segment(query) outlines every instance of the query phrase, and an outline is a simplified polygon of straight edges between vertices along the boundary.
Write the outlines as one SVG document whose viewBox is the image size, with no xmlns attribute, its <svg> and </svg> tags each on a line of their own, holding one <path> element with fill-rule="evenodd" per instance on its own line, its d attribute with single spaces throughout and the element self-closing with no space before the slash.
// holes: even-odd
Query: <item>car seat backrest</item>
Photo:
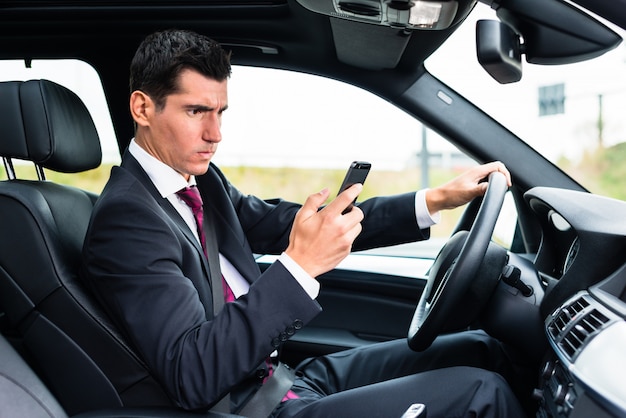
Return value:
<svg viewBox="0 0 626 418">
<path fill-rule="evenodd" d="M 23 360 L 4 337 L 0 336 L 0 417 L 36 417 L 67 418 L 66 413 L 38 377 Z"/>
<path fill-rule="evenodd" d="M 97 167 L 101 161 L 100 141 L 93 121 L 83 102 L 71 90 L 47 80 L 0 82 L 0 154 L 3 158 L 8 179 L 0 182 L 0 313 L 4 312 L 12 333 L 20 339 L 27 358 L 67 412 L 73 414 L 87 410 L 120 406 L 171 405 L 170 400 L 92 295 L 83 285 L 78 275 L 82 245 L 97 195 L 77 188 L 46 181 L 44 169 L 68 173 L 77 173 Z M 40 180 L 17 180 L 13 168 L 13 158 L 34 162 Z"/>
</svg>

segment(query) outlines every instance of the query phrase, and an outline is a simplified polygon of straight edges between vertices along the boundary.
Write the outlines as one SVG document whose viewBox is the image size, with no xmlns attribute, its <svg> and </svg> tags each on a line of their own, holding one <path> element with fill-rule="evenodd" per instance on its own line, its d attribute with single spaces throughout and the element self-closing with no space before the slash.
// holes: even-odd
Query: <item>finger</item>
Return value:
<svg viewBox="0 0 626 418">
<path fill-rule="evenodd" d="M 363 222 L 364 216 L 364 215 L 361 209 L 355 206 L 354 206 L 351 211 L 348 212 L 344 214 L 344 218 L 347 224 L 350 224 L 355 225 L 360 224 L 362 220 Z"/>
<path fill-rule="evenodd" d="M 498 161 L 495 161 L 487 165 L 490 169 L 489 173 L 496 171 L 501 173 L 504 174 L 507 181 L 507 185 L 510 186 L 512 185 L 510 173 L 506 167 L 502 162 Z"/>
<path fill-rule="evenodd" d="M 509 171 L 503 163 L 499 161 L 494 162 L 496 163 L 497 171 L 503 173 L 505 176 L 507 180 L 507 184 L 510 188 L 512 186 L 512 182 L 511 175 Z"/>
<path fill-rule="evenodd" d="M 362 230 L 362 224 L 359 222 L 354 225 L 346 234 L 347 238 L 352 242 L 356 239 L 361 232 Z"/>
<path fill-rule="evenodd" d="M 498 172 L 503 173 L 507 181 L 507 185 L 510 187 L 512 184 L 510 173 L 506 167 L 502 162 L 498 161 L 494 161 L 480 166 L 475 174 L 478 176 L 477 180 L 487 179 L 485 178 L 493 172 Z"/>
<path fill-rule="evenodd" d="M 296 215 L 296 217 L 307 219 L 318 211 L 319 207 L 326 201 L 329 195 L 329 188 L 325 188 L 318 192 L 308 196 L 305 202 L 301 208 Z"/>
<path fill-rule="evenodd" d="M 482 182 L 484 183 L 479 183 L 477 186 L 478 194 L 482 196 L 484 196 L 486 192 L 488 187 L 488 183 L 486 182 Z"/>
<path fill-rule="evenodd" d="M 344 211 L 348 207 L 352 204 L 352 203 L 358 196 L 363 188 L 363 184 L 358 183 L 351 186 L 336 197 L 324 210 L 340 213 Z"/>
</svg>

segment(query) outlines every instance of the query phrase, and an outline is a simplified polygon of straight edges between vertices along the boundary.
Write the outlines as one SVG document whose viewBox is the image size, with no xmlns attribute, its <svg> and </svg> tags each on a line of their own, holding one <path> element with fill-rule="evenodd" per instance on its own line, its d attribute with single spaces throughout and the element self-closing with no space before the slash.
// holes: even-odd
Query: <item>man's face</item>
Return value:
<svg viewBox="0 0 626 418">
<path fill-rule="evenodd" d="M 181 174 L 187 179 L 192 175 L 200 175 L 205 173 L 221 139 L 221 119 L 223 111 L 227 109 L 227 81 L 218 81 L 208 78 L 193 70 L 182 70 L 178 80 L 179 92 L 167 96 L 164 108 L 157 110 L 151 100 L 147 99 L 146 116 L 143 124 L 138 122 L 136 141 L 155 157 Z"/>
</svg>

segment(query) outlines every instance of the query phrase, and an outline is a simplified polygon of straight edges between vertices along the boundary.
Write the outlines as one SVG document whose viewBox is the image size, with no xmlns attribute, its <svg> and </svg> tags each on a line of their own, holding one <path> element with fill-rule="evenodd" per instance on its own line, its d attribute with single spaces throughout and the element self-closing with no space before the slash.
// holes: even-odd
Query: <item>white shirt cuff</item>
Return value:
<svg viewBox="0 0 626 418">
<path fill-rule="evenodd" d="M 312 277 L 305 271 L 289 256 L 284 251 L 278 259 L 283 265 L 293 276 L 311 298 L 312 299 L 316 299 L 319 294 L 320 288 L 319 282 Z"/>
<path fill-rule="evenodd" d="M 436 212 L 435 214 L 431 215 L 428 209 L 426 202 L 426 191 L 429 189 L 424 189 L 418 191 L 415 196 L 415 209 L 417 222 L 420 229 L 428 228 L 440 222 L 441 216 L 440 212 Z"/>
</svg>

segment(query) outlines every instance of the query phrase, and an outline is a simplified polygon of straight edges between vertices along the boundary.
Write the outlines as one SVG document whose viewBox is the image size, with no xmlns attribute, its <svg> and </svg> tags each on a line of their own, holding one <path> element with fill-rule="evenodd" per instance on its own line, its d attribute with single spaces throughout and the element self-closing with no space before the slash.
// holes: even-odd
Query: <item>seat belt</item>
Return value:
<svg viewBox="0 0 626 418">
<path fill-rule="evenodd" d="M 263 384 L 246 404 L 238 414 L 249 418 L 265 418 L 269 417 L 272 411 L 276 408 L 287 393 L 291 388 L 295 379 L 295 371 L 283 363 L 279 363 L 267 381 Z"/>
<path fill-rule="evenodd" d="M 209 265 L 211 286 L 213 303 L 213 312 L 215 316 L 222 308 L 225 305 L 222 281 L 222 276 L 219 259 L 219 251 L 217 239 L 214 226 L 212 209 L 204 210 L 204 214 L 206 218 L 203 223 L 203 227 L 205 238 L 207 257 Z"/>
<path fill-rule="evenodd" d="M 209 265 L 209 271 L 213 304 L 213 312 L 216 316 L 225 304 L 223 290 L 221 269 L 220 269 L 218 244 L 214 226 L 212 209 L 208 208 L 204 211 L 205 219 L 203 225 L 207 257 Z M 230 394 L 228 393 L 218 401 L 210 410 L 211 411 L 231 414 L 230 407 Z"/>
<path fill-rule="evenodd" d="M 267 418 L 291 388 L 295 379 L 295 372 L 285 364 L 279 363 L 271 375 L 246 404 L 238 414 L 250 418 Z M 216 315 L 224 305 L 222 278 L 219 261 L 219 252 L 216 234 L 213 225 L 213 216 L 212 209 L 204 210 L 206 218 L 203 223 L 207 256 L 209 264 L 214 313 Z M 209 411 L 230 413 L 230 393 L 221 398 Z"/>
</svg>

